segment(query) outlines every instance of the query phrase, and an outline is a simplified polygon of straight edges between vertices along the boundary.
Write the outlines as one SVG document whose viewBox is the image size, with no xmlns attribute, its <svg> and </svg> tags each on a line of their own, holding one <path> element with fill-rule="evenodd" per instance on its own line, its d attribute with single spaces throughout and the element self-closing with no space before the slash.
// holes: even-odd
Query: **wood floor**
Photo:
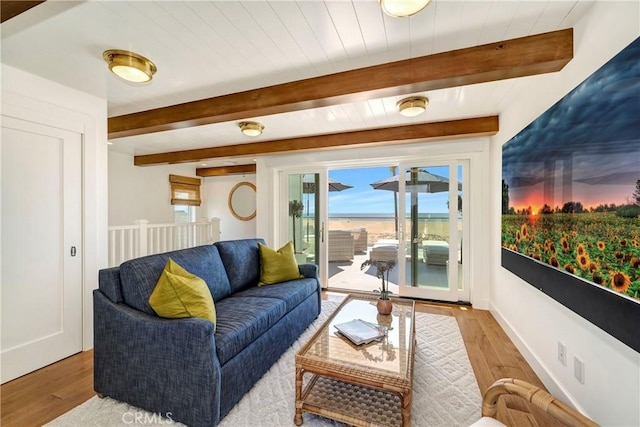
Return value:
<svg viewBox="0 0 640 427">
<path fill-rule="evenodd" d="M 93 351 L 88 351 L 73 356 L 0 386 L 1 402 L 1 417 L 0 424 L 4 427 L 16 426 L 20 427 L 39 426 L 52 420 L 93 396 Z M 470 361 L 475 373 L 481 393 L 497 379 L 511 377 L 524 380 L 545 389 L 539 379 L 507 336 L 494 319 L 490 312 L 461 306 L 431 303 L 420 303 L 417 307 L 418 311 L 452 316 L 456 318 L 466 346 Z M 511 426 L 555 426 L 559 425 L 546 414 L 534 408 L 529 408 L 525 402 L 510 396 L 500 400 L 498 418 L 504 423 Z M 324 292 L 322 297 L 328 300 L 342 298 L 339 294 Z"/>
</svg>

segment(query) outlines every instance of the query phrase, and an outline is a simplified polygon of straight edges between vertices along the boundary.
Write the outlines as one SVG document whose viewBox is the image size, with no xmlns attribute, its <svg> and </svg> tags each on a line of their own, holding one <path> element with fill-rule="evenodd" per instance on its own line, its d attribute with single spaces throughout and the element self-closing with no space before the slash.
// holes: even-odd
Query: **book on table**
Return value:
<svg viewBox="0 0 640 427">
<path fill-rule="evenodd" d="M 355 319 L 350 321 L 334 325 L 334 326 L 342 336 L 347 338 L 356 345 L 366 344 L 375 341 L 379 340 L 386 335 L 386 329 L 378 325 L 359 319 Z"/>
</svg>

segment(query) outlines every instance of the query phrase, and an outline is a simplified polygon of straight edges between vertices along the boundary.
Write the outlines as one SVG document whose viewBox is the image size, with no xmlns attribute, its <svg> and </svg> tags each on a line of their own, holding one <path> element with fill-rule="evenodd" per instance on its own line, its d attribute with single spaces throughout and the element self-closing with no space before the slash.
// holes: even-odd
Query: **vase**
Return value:
<svg viewBox="0 0 640 427">
<path fill-rule="evenodd" d="M 391 312 L 393 307 L 392 305 L 392 301 L 390 300 L 378 299 L 377 304 L 377 309 L 379 314 L 384 315 L 389 315 Z"/>
</svg>

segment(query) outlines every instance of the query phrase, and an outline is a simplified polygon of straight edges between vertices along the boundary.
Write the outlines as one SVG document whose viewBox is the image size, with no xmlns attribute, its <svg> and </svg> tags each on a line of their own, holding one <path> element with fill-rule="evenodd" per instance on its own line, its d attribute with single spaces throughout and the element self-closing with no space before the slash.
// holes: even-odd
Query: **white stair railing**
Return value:
<svg viewBox="0 0 640 427">
<path fill-rule="evenodd" d="M 147 220 L 137 220 L 135 225 L 114 226 L 108 227 L 109 253 L 109 267 L 116 266 L 127 260 L 143 256 L 213 243 L 219 240 L 220 233 L 219 218 L 213 218 L 209 221 L 187 223 L 149 224 Z"/>
</svg>

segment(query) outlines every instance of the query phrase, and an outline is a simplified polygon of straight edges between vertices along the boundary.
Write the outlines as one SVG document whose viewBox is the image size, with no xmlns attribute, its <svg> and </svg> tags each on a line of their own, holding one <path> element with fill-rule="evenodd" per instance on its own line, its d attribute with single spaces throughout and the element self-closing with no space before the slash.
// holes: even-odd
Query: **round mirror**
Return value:
<svg viewBox="0 0 640 427">
<path fill-rule="evenodd" d="M 256 188 L 254 184 L 249 182 L 240 182 L 233 187 L 229 194 L 228 203 L 229 208 L 234 217 L 242 221 L 248 221 L 252 219 L 256 216 Z"/>
</svg>

